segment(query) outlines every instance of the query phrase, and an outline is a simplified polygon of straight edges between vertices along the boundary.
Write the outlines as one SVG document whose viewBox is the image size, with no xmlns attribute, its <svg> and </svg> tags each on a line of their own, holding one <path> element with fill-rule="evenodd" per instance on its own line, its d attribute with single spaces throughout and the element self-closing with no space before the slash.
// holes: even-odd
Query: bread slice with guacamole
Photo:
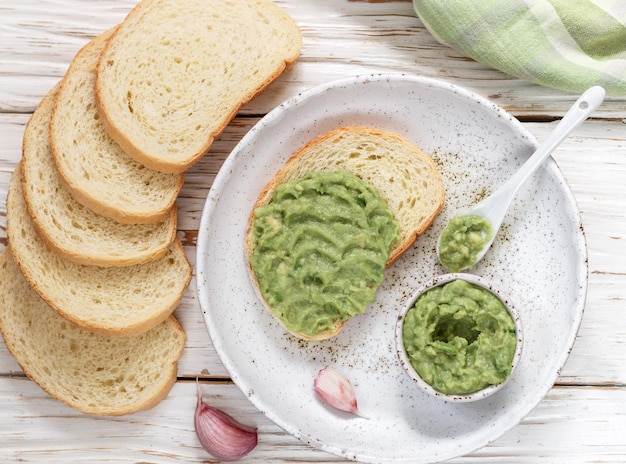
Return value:
<svg viewBox="0 0 626 464">
<path fill-rule="evenodd" d="M 383 280 L 385 268 L 394 263 L 429 226 L 442 208 L 444 200 L 444 189 L 441 177 L 432 159 L 408 140 L 398 134 L 373 128 L 351 126 L 339 128 L 319 136 L 295 152 L 260 193 L 249 219 L 245 240 L 248 268 L 254 288 L 269 311 L 294 336 L 307 340 L 320 340 L 332 337 L 340 332 L 346 320 L 365 311 L 366 305 L 374 301 L 376 290 Z"/>
</svg>

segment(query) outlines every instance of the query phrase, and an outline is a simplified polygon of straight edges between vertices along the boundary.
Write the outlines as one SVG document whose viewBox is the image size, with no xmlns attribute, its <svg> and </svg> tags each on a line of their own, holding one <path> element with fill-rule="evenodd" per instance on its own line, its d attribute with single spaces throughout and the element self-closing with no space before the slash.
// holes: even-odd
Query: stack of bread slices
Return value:
<svg viewBox="0 0 626 464">
<path fill-rule="evenodd" d="M 120 415 L 152 407 L 166 396 L 176 379 L 177 365 L 187 339 L 173 314 L 188 286 L 193 272 L 177 234 L 176 200 L 183 183 L 183 173 L 206 153 L 216 135 L 227 125 L 241 106 L 271 83 L 301 52 L 301 34 L 294 21 L 269 0 L 142 0 L 118 26 L 96 37 L 77 53 L 63 79 L 42 99 L 25 128 L 22 158 L 11 180 L 6 206 L 8 246 L 0 256 L 0 330 L 7 346 L 26 374 L 54 397 L 87 414 Z"/>
</svg>

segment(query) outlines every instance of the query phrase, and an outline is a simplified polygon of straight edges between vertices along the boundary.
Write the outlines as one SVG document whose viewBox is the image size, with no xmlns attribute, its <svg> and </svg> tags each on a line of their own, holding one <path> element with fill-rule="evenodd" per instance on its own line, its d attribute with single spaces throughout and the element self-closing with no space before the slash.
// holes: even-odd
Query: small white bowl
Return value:
<svg viewBox="0 0 626 464">
<path fill-rule="evenodd" d="M 509 380 L 521 358 L 523 342 L 522 324 L 519 315 L 509 300 L 505 297 L 485 279 L 477 275 L 464 273 L 452 273 L 438 276 L 419 288 L 412 296 L 398 316 L 395 331 L 396 349 L 401 365 L 411 378 L 417 383 L 419 387 L 432 396 L 449 401 L 458 402 L 468 402 L 486 398 L 502 388 Z M 442 393 L 434 388 L 420 377 L 411 364 L 409 360 L 404 346 L 402 333 L 405 317 L 409 309 L 413 307 L 418 297 L 432 288 L 446 284 L 455 280 L 463 280 L 484 288 L 499 298 L 507 309 L 515 324 L 517 341 L 516 348 L 512 361 L 512 367 L 511 372 L 504 381 L 498 384 L 488 386 L 474 393 L 463 395 L 455 395 Z"/>
</svg>

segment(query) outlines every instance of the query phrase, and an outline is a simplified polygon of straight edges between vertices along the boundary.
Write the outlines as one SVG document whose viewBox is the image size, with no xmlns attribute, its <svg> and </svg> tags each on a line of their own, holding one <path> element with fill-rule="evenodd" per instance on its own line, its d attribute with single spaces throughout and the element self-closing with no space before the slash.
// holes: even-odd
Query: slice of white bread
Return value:
<svg viewBox="0 0 626 464">
<path fill-rule="evenodd" d="M 56 313 L 41 299 L 24 278 L 7 248 L 0 256 L 0 331 L 7 347 L 28 377 L 53 397 L 84 413 L 100 415 L 121 415 L 151 408 L 165 398 L 176 380 L 177 363 L 182 354 L 186 339 L 184 332 L 174 317 L 170 317 L 149 331 L 135 337 L 109 337 L 79 328 Z"/>
<path fill-rule="evenodd" d="M 113 219 L 120 223 L 145 224 L 163 222 L 170 211 L 183 184 L 184 175 L 164 174 L 147 168 L 130 157 L 109 137 L 100 120 L 95 103 L 95 69 L 100 54 L 113 30 L 109 30 L 92 40 L 77 53 L 69 67 L 57 94 L 50 122 L 50 143 L 59 172 L 73 198 L 96 213 Z"/>
<path fill-rule="evenodd" d="M 433 160 L 420 149 L 399 134 L 367 127 L 350 126 L 339 128 L 316 137 L 291 156 L 283 168 L 279 170 L 259 195 L 253 209 L 270 203 L 276 186 L 290 180 L 300 178 L 311 172 L 326 172 L 340 170 L 352 173 L 368 184 L 374 187 L 393 213 L 398 224 L 400 240 L 391 250 L 387 267 L 403 254 L 432 222 L 443 207 L 445 192 L 441 177 Z M 250 260 L 254 247 L 252 233 L 254 218 L 253 212 L 249 217 L 245 246 L 249 273 L 255 290 L 267 308 L 275 316 L 262 297 Z M 344 322 L 337 320 L 335 327 L 314 336 L 289 331 L 294 335 L 305 340 L 320 340 L 332 337 L 341 331 Z"/>
<path fill-rule="evenodd" d="M 25 129 L 23 142 L 22 175 L 23 188 L 28 210 L 33 219 L 38 232 L 49 248 L 65 258 L 79 264 L 106 266 L 125 266 L 147 262 L 163 256 L 176 235 L 177 215 L 176 208 L 172 207 L 163 223 L 153 224 L 121 224 L 114 220 L 97 214 L 74 200 L 68 191 L 58 172 L 49 144 L 49 121 L 55 97 L 59 84 L 46 94 L 31 117 Z"/>
<path fill-rule="evenodd" d="M 37 233 L 26 207 L 20 180 L 21 168 L 19 163 L 10 184 L 7 199 L 7 234 L 13 258 L 32 287 L 59 314 L 83 328 L 110 336 L 124 336 L 137 335 L 150 329 L 167 318 L 178 305 L 192 277 L 192 270 L 179 239 L 175 239 L 164 256 L 148 263 L 124 267 L 85 266 L 71 262 L 50 251 Z"/>
<path fill-rule="evenodd" d="M 109 134 L 129 155 L 149 168 L 164 172 L 182 172 L 196 162 L 207 151 L 216 135 L 220 133 L 242 106 L 276 79 L 300 54 L 302 40 L 300 30 L 294 21 L 270 0 L 185 0 L 142 0 L 129 14 L 116 31 L 102 54 L 97 68 L 96 97 L 99 113 Z"/>
</svg>

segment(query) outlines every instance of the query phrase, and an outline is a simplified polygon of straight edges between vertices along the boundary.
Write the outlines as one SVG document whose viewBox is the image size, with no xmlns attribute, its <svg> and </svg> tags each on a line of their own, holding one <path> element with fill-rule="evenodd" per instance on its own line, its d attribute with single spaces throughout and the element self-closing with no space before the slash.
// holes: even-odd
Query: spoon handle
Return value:
<svg viewBox="0 0 626 464">
<path fill-rule="evenodd" d="M 528 178 L 546 159 L 558 145 L 594 111 L 598 108 L 603 101 L 605 96 L 605 90 L 599 86 L 594 86 L 585 91 L 577 100 L 567 112 L 549 137 L 540 145 L 536 151 L 510 179 L 506 183 L 501 186 L 499 190 L 504 191 L 509 190 L 508 194 L 512 198 L 520 187 Z"/>
</svg>

